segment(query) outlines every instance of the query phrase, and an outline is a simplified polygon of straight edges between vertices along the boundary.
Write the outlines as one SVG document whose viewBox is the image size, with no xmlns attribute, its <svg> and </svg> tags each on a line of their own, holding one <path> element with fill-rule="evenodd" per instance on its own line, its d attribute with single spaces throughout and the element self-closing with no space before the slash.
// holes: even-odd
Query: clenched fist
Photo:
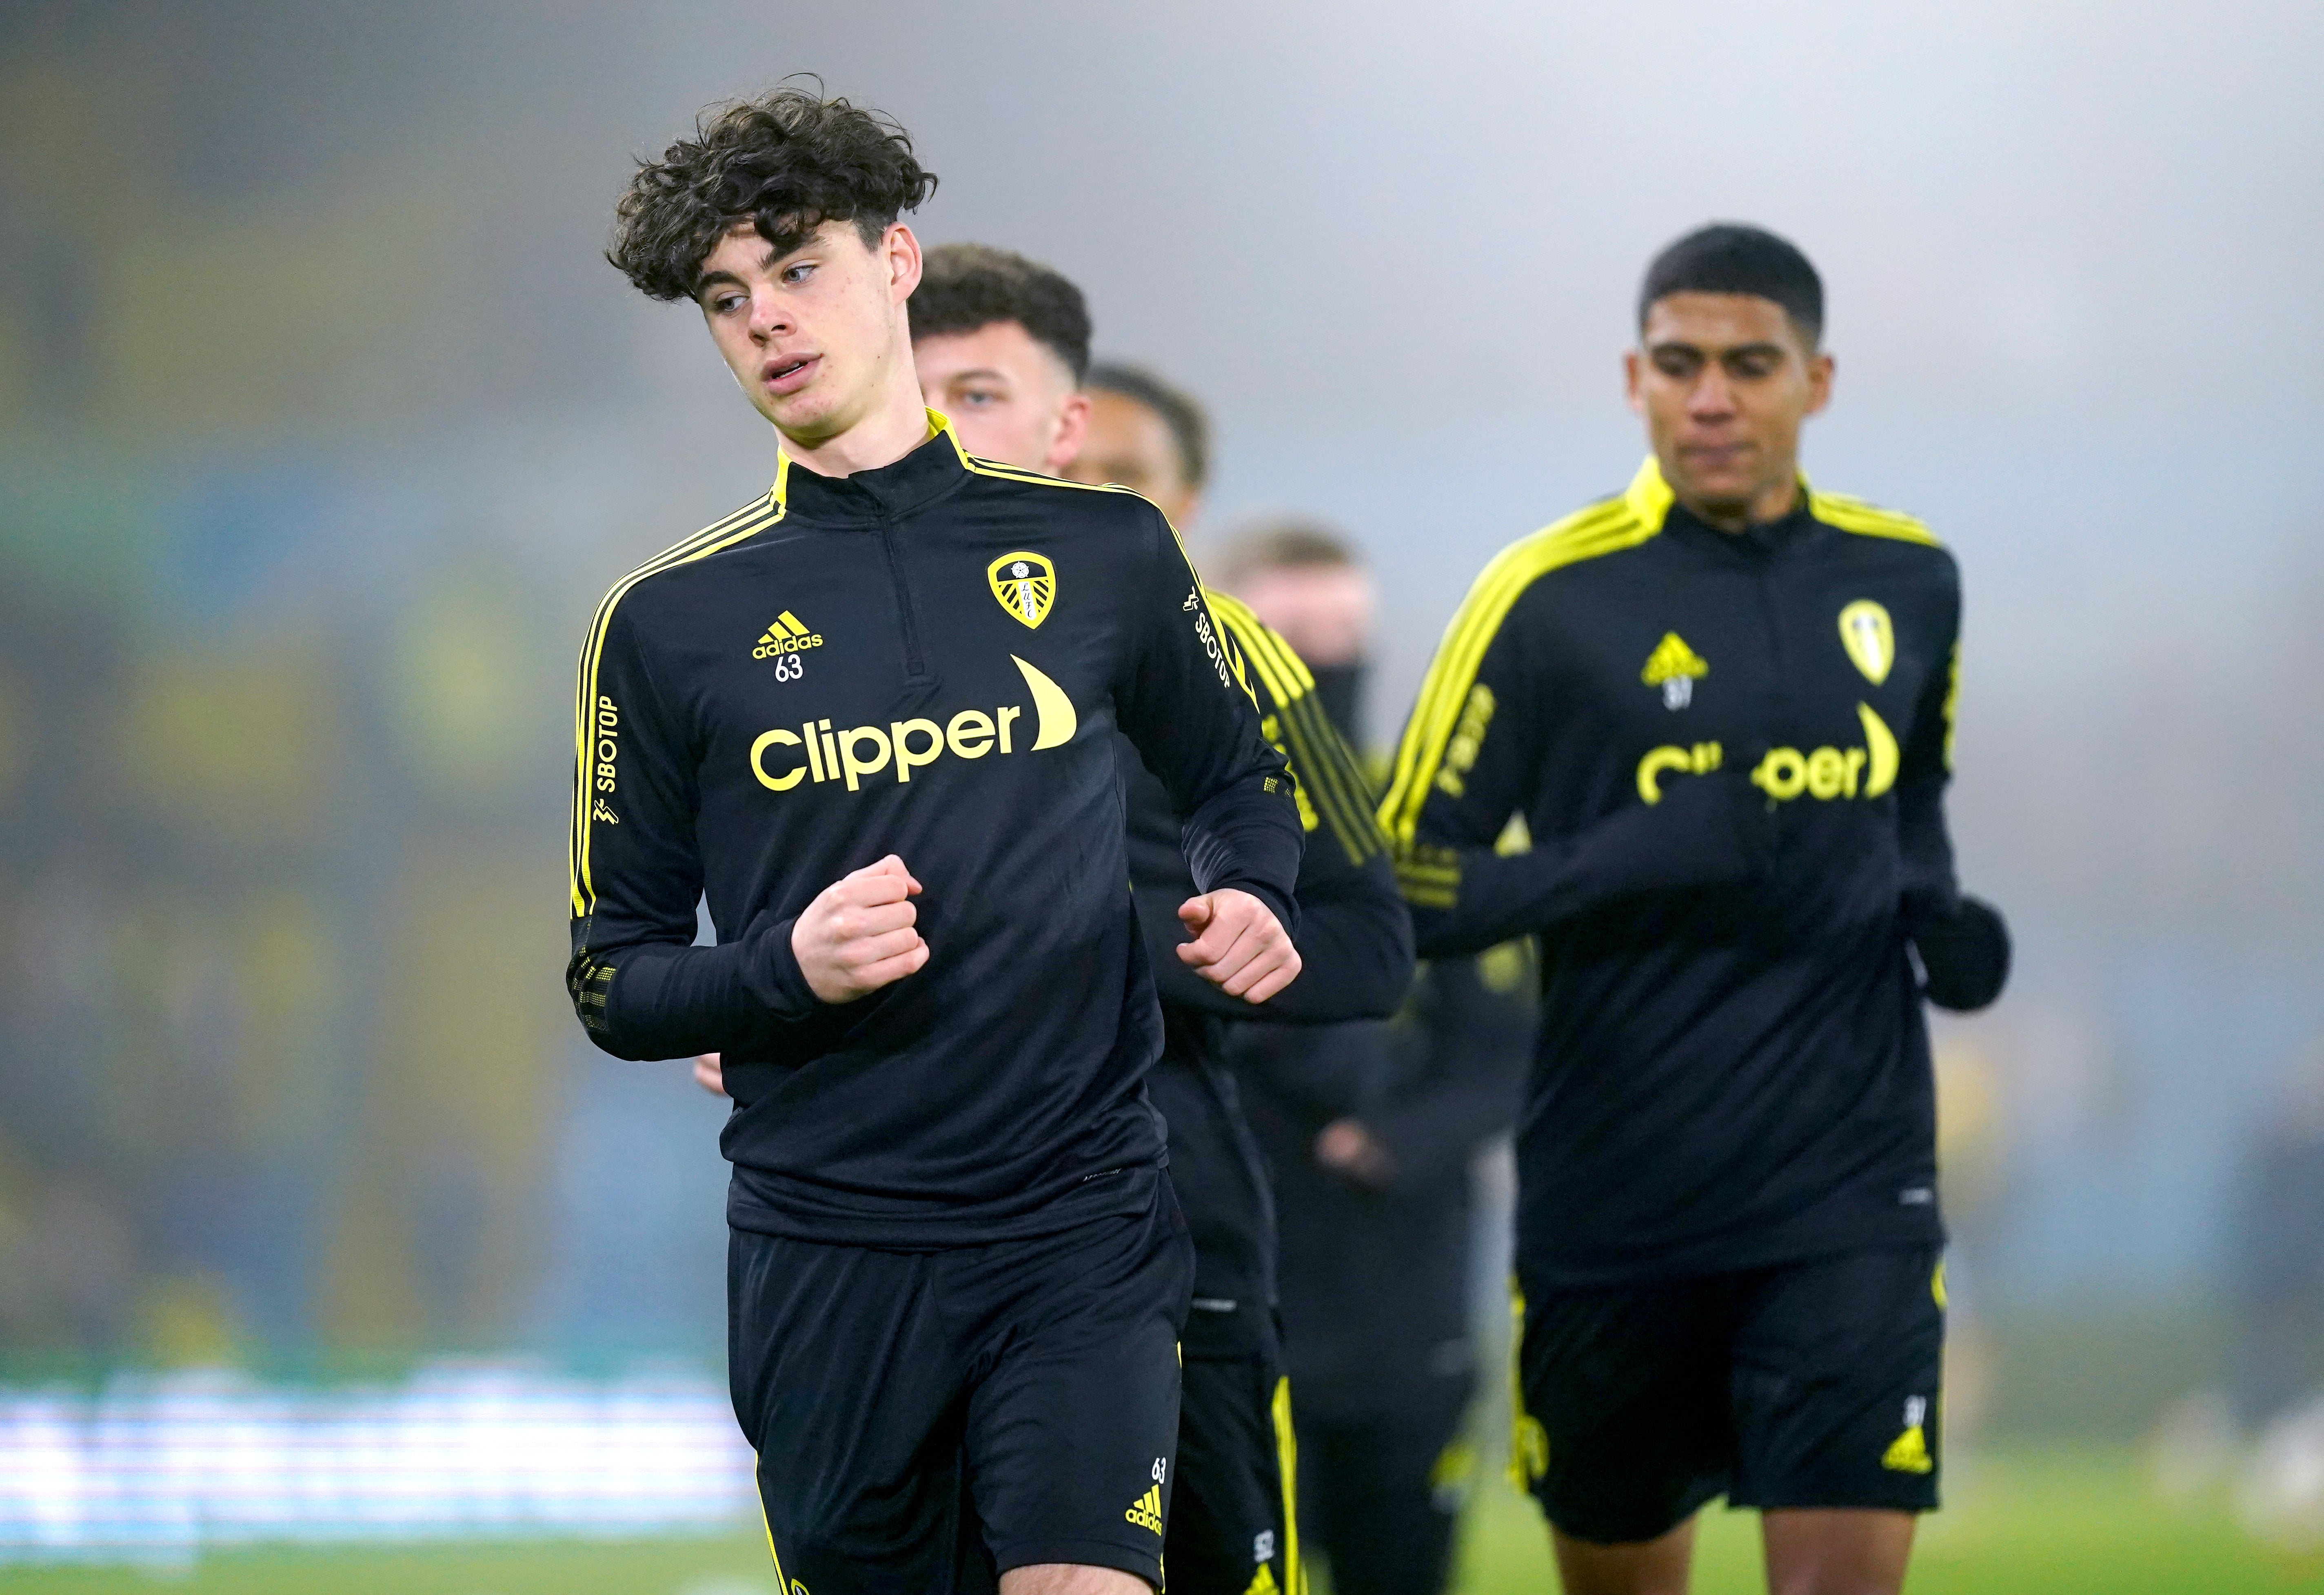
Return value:
<svg viewBox="0 0 2324 1595">
<path fill-rule="evenodd" d="M 1204 978 L 1218 985 L 1228 994 L 1255 1004 L 1264 1002 L 1287 986 L 1302 969 L 1300 957 L 1272 911 L 1258 898 L 1237 890 L 1224 889 L 1187 900 L 1177 912 L 1194 940 L 1177 947 L 1178 956 Z"/>
<path fill-rule="evenodd" d="M 898 856 L 890 854 L 841 879 L 820 893 L 795 922 L 790 945 L 813 994 L 826 1004 L 850 1003 L 923 967 L 929 951 L 915 927 L 918 912 L 908 899 L 923 890 Z"/>
</svg>

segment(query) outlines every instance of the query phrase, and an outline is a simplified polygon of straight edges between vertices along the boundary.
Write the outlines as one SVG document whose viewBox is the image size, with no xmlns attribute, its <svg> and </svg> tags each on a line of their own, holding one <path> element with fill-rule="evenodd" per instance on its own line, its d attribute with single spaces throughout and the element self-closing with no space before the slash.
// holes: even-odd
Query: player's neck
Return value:
<svg viewBox="0 0 2324 1595">
<path fill-rule="evenodd" d="M 1787 473 L 1779 482 L 1758 491 L 1748 501 L 1698 501 L 1683 493 L 1674 494 L 1678 502 L 1697 519 L 1720 531 L 1738 535 L 1784 518 L 1800 506 L 1801 488 L 1795 470 Z"/>
<path fill-rule="evenodd" d="M 902 371 L 902 382 L 886 382 L 871 409 L 844 430 L 810 443 L 781 433 L 780 448 L 795 464 L 824 476 L 844 476 L 891 465 L 911 452 L 930 438 L 930 422 L 908 361 Z"/>
</svg>

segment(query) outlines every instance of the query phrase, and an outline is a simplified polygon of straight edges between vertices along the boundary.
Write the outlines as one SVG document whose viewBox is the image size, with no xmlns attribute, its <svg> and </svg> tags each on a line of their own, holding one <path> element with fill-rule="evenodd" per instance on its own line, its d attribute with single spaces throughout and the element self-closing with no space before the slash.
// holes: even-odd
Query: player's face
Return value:
<svg viewBox="0 0 2324 1595">
<path fill-rule="evenodd" d="M 1756 295 L 1683 292 L 1656 300 L 1647 312 L 1638 348 L 1625 355 L 1630 403 L 1646 419 L 1651 445 L 1665 475 L 1680 501 L 1718 523 L 1734 525 L 1775 518 L 1790 510 L 1795 492 L 1800 429 L 1805 418 L 1825 407 L 1834 371 L 1831 356 L 1812 351 L 1780 305 Z"/>
<path fill-rule="evenodd" d="M 1063 361 L 1014 321 L 993 322 L 969 333 L 929 336 L 915 342 L 914 357 L 925 404 L 949 416 L 964 447 L 972 454 L 1029 470 L 1056 475 L 1082 447 L 1089 405 Z"/>
<path fill-rule="evenodd" d="M 1121 394 L 1100 391 L 1091 394 L 1086 439 L 1064 473 L 1074 482 L 1112 484 L 1134 489 L 1154 502 L 1181 531 L 1190 529 L 1199 510 L 1199 493 L 1186 481 L 1185 465 L 1168 421 L 1149 407 Z"/>
<path fill-rule="evenodd" d="M 920 275 L 920 251 L 910 231 L 899 223 L 870 247 L 852 222 L 826 222 L 801 247 L 780 256 L 748 225 L 729 233 L 706 259 L 696 300 L 720 352 L 753 406 L 793 442 L 810 448 L 839 436 L 871 414 L 900 364 L 908 380 L 910 352 L 901 309 Z"/>
<path fill-rule="evenodd" d="M 1363 659 L 1374 614 L 1374 593 L 1369 575 L 1354 566 L 1306 566 L 1262 569 L 1245 581 L 1236 594 L 1267 626 L 1279 633 L 1305 664 L 1319 668 L 1352 665 Z"/>
</svg>

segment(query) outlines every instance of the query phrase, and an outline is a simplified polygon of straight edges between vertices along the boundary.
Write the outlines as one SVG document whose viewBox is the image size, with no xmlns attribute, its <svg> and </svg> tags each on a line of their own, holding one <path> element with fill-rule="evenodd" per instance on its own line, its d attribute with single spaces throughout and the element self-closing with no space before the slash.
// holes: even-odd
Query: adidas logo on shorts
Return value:
<svg viewBox="0 0 2324 1595">
<path fill-rule="evenodd" d="M 1150 1487 L 1146 1493 L 1124 1511 L 1126 1520 L 1157 1535 L 1165 1532 L 1161 1514 L 1162 1505 L 1158 1484 Z"/>
</svg>

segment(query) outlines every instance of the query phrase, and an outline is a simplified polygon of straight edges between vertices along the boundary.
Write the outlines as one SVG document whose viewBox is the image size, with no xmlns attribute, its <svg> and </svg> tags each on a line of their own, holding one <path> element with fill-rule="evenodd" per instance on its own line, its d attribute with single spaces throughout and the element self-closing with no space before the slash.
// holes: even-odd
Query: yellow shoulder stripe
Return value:
<svg viewBox="0 0 2324 1595">
<path fill-rule="evenodd" d="M 973 474 L 1033 485 L 1142 497 L 1132 489 L 1111 484 L 1085 484 L 1028 471 L 964 453 L 962 456 L 964 466 Z"/>
<path fill-rule="evenodd" d="M 1239 599 L 1205 586 L 1203 594 L 1221 628 L 1233 634 L 1259 672 L 1264 684 L 1278 705 L 1313 689 L 1314 681 L 1305 666 L 1278 634 L 1273 632 Z"/>
<path fill-rule="evenodd" d="M 709 556 L 768 529 L 780 521 L 785 512 L 779 490 L 782 468 L 779 465 L 777 488 L 650 559 L 615 583 L 596 609 L 582 649 L 576 677 L 576 781 L 568 861 L 568 880 L 573 915 L 578 918 L 594 911 L 595 895 L 590 875 L 590 844 L 592 829 L 591 733 L 604 643 L 617 604 L 632 587 L 654 574 Z"/>
<path fill-rule="evenodd" d="M 1512 606 L 1535 582 L 1561 567 L 1642 544 L 1655 535 L 1659 525 L 1640 520 L 1628 493 L 1590 505 L 1508 548 L 1486 566 L 1445 631 L 1399 746 L 1388 792 L 1379 807 L 1379 820 L 1393 849 L 1401 854 L 1412 846 L 1420 812 L 1481 662 Z"/>
<path fill-rule="evenodd" d="M 949 419 L 941 412 L 930 410 L 931 423 L 950 438 L 964 468 L 975 475 L 1026 484 L 1124 495 L 1152 503 L 1136 490 L 1115 484 L 1086 484 L 1038 473 L 969 454 L 958 438 Z M 1183 537 L 1174 524 L 1170 526 L 1173 536 L 1185 554 Z"/>
<path fill-rule="evenodd" d="M 949 419 L 938 410 L 927 410 L 932 427 L 944 434 L 951 442 L 962 466 L 973 474 L 1034 485 L 1051 486 L 1082 491 L 1117 493 L 1142 498 L 1132 489 L 1111 484 L 1099 484 L 1075 482 L 972 455 L 965 449 Z"/>
<path fill-rule="evenodd" d="M 1875 506 L 1860 499 L 1811 489 L 1808 507 L 1812 517 L 1852 533 L 1941 547 L 1941 543 L 1921 521 L 1909 515 Z"/>
<path fill-rule="evenodd" d="M 1360 864 L 1381 848 L 1362 774 L 1352 754 L 1313 696 L 1314 678 L 1296 652 L 1238 599 L 1206 588 L 1204 595 L 1222 630 L 1230 635 L 1256 671 L 1274 713 L 1281 749 L 1316 821 L 1327 824 L 1352 862 Z"/>
</svg>

